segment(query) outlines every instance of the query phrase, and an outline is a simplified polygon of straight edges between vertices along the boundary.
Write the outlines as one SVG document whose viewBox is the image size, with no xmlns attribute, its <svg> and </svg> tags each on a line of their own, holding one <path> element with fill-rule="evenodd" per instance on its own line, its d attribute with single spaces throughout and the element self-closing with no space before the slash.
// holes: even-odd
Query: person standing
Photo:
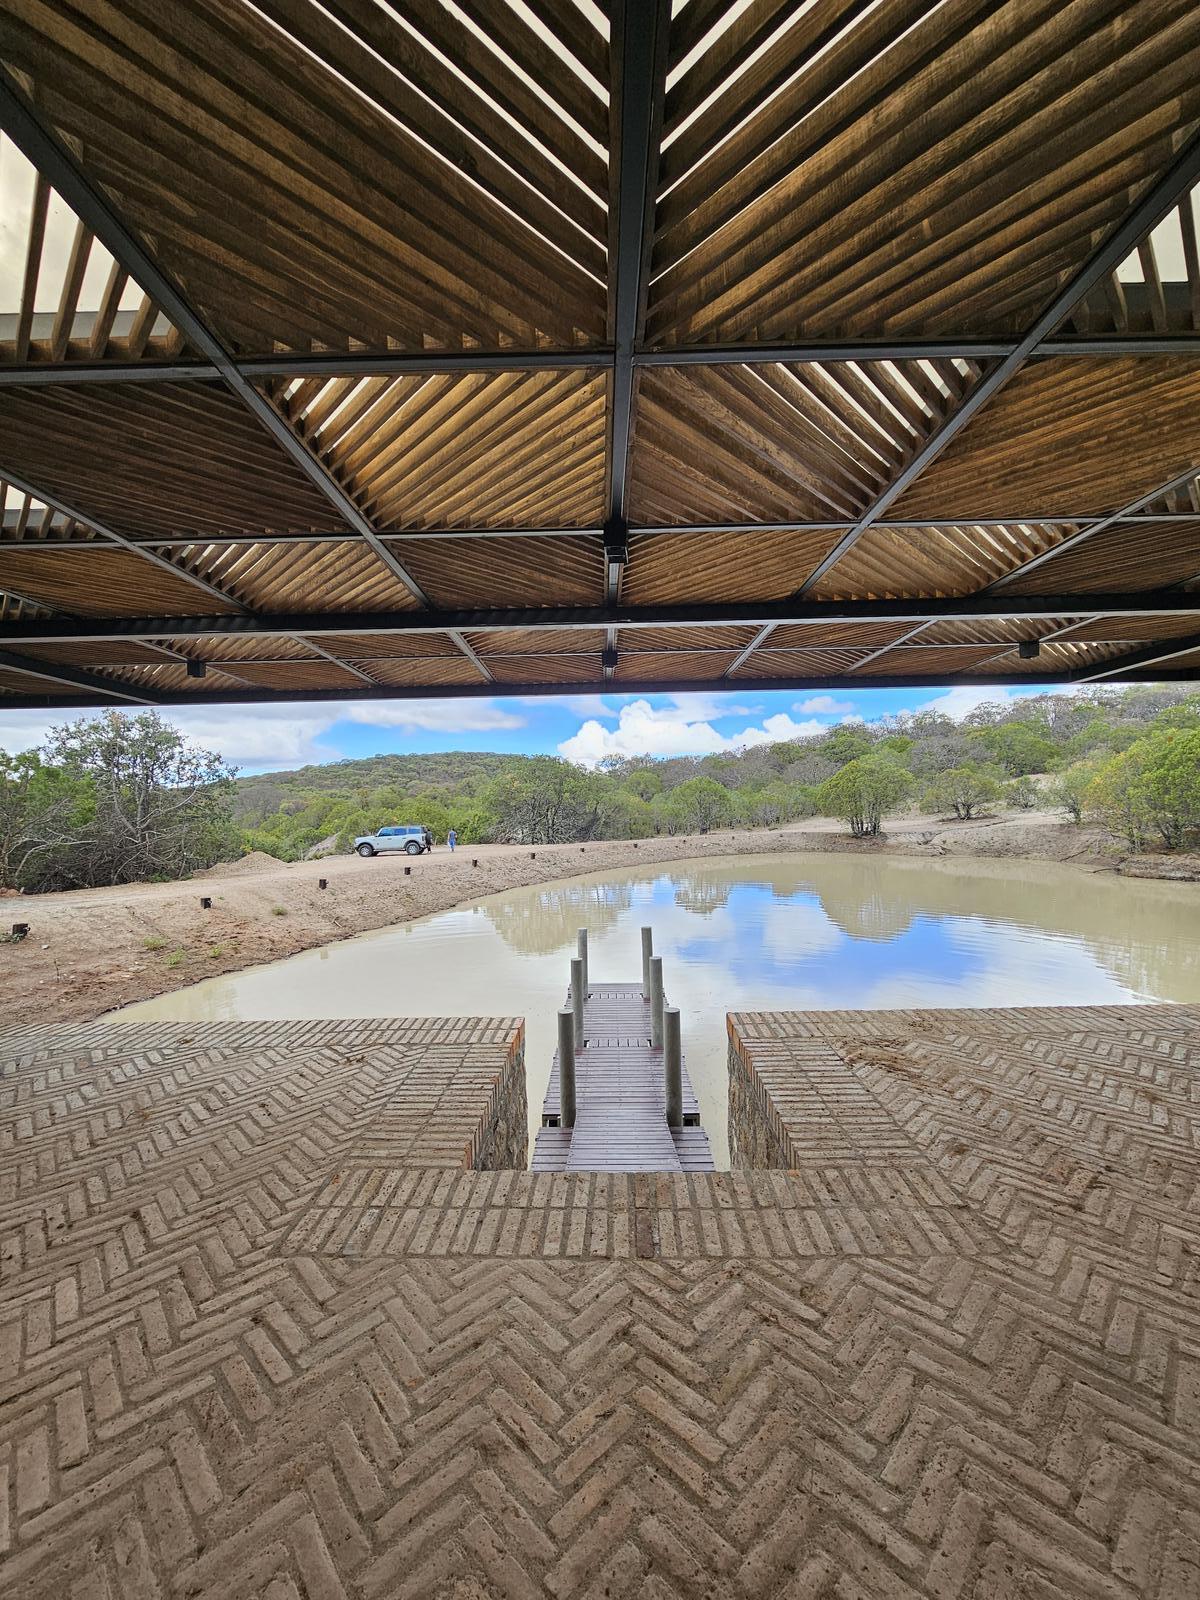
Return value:
<svg viewBox="0 0 1200 1600">
<path fill-rule="evenodd" d="M 449 831 L 447 837 L 447 842 L 449 850 L 453 853 L 456 847 L 456 830 L 452 827 Z"/>
</svg>

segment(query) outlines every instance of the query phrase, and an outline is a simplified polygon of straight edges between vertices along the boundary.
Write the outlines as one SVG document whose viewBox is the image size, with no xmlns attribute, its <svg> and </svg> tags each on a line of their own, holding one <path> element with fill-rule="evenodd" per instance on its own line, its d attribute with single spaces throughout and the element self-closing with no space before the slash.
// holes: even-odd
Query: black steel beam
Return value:
<svg viewBox="0 0 1200 1600">
<path fill-rule="evenodd" d="M 87 691 L 90 695 L 101 694 L 113 702 L 125 704 L 152 705 L 157 703 L 157 697 L 154 693 L 122 686 L 119 681 L 97 676 L 87 671 L 64 665 L 46 662 L 20 654 L 0 649 L 0 669 L 20 673 L 39 680 L 73 687 L 78 691 Z"/>
<path fill-rule="evenodd" d="M 1087 666 L 1075 671 L 1075 681 L 1081 683 L 1093 682 L 1121 676 L 1130 671 L 1144 671 L 1158 664 L 1193 652 L 1200 653 L 1200 631 L 1192 635 L 1157 641 L 1097 666 Z M 1190 675 L 1200 678 L 1200 665 Z"/>
<path fill-rule="evenodd" d="M 967 518 L 920 521 L 881 519 L 872 526 L 879 529 L 956 529 L 964 527 L 1072 526 L 1087 534 L 1118 519 L 1133 526 L 1165 524 L 1193 525 L 1200 521 L 1200 512 L 1140 513 L 1099 517 L 1093 513 L 1049 517 Z M 359 535 L 348 530 L 295 534 L 223 533 L 217 538 L 199 535 L 150 536 L 130 542 L 139 550 L 158 551 L 215 545 L 297 547 L 357 543 Z M 456 527 L 443 529 L 379 530 L 381 538 L 402 544 L 446 540 L 478 540 L 599 538 L 604 531 L 597 527 L 509 528 Z M 702 533 L 746 533 L 781 534 L 797 531 L 841 532 L 854 524 L 827 520 L 792 523 L 689 524 L 632 526 L 629 534 L 678 535 Z M 22 548 L 63 550 L 80 553 L 96 547 L 89 541 L 55 537 L 24 541 Z M 16 527 L 15 513 L 8 513 L 0 527 Z"/>
<path fill-rule="evenodd" d="M 78 640 L 129 640 L 204 637 L 284 637 L 309 639 L 341 635 L 412 635 L 457 633 L 717 626 L 803 625 L 815 628 L 848 622 L 879 621 L 910 625 L 925 621 L 1123 616 L 1200 617 L 1200 592 L 1172 589 L 1114 593 L 973 596 L 946 599 L 827 601 L 786 600 L 601 607 L 555 607 L 434 611 L 265 613 L 129 618 L 39 618 L 0 622 L 0 646 Z"/>
<path fill-rule="evenodd" d="M 632 441 L 635 356 L 644 328 L 659 165 L 659 152 L 671 11 L 671 0 L 617 0 L 611 11 L 611 63 L 609 190 L 609 333 L 613 348 L 606 448 L 605 599 L 610 605 L 618 599 L 627 538 L 628 481 Z M 611 661 L 617 645 L 611 630 L 606 636 L 606 657 Z M 611 679 L 613 664 L 604 669 Z"/>
<path fill-rule="evenodd" d="M 355 354 L 288 352 L 259 357 L 233 357 L 233 364 L 246 379 L 473 373 L 500 371 L 603 369 L 612 367 L 615 353 L 607 346 L 579 348 L 522 350 L 382 351 Z M 933 359 L 1004 360 L 1017 348 L 1016 343 L 963 336 L 927 339 L 682 346 L 632 352 L 633 367 L 666 367 L 929 360 Z M 224 376 L 216 364 L 204 361 L 149 361 L 136 362 L 87 360 L 0 365 L 0 388 L 104 383 L 214 381 Z M 1029 359 L 1176 356 L 1200 356 L 1200 335 L 1182 332 L 1168 335 L 1116 334 L 1042 341 Z"/>
<path fill-rule="evenodd" d="M 812 677 L 742 678 L 733 681 L 705 679 L 671 683 L 671 692 L 711 694 L 718 691 L 791 692 L 909 689 L 936 693 L 954 685 L 994 688 L 1077 685 L 1088 680 L 1075 671 L 1039 674 L 1035 683 L 1029 674 L 999 674 L 953 673 L 936 676 L 851 674 Z M 380 687 L 343 690 L 227 691 L 168 692 L 155 696 L 154 706 L 242 705 L 278 702 L 283 704 L 416 699 L 472 699 L 487 691 L 478 686 L 446 686 Z M 664 692 L 661 681 L 631 679 L 580 684 L 504 683 L 502 693 L 520 698 L 569 696 L 642 695 Z M 1134 682 L 1200 682 L 1200 669 L 1155 671 L 1132 663 L 1109 673 L 1110 680 Z M 11 697 L 12 708 L 51 709 L 79 706 L 79 697 L 61 696 Z M 89 704 L 124 704 L 115 697 L 96 696 Z"/>
</svg>

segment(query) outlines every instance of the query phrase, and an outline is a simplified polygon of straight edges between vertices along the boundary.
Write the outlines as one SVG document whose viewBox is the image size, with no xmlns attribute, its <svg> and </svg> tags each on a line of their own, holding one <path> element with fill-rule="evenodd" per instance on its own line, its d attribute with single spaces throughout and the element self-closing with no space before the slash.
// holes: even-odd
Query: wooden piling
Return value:
<svg viewBox="0 0 1200 1600">
<path fill-rule="evenodd" d="M 661 1049 L 663 1045 L 663 1020 L 664 996 L 662 957 L 652 956 L 650 962 L 650 1000 L 651 1022 L 651 1044 L 654 1049 Z"/>
<path fill-rule="evenodd" d="M 586 928 L 580 928 L 577 935 L 577 947 L 578 957 L 582 964 L 583 990 L 585 997 L 589 986 L 589 969 L 588 932 Z"/>
<path fill-rule="evenodd" d="M 648 998 L 650 991 L 650 964 L 653 954 L 653 941 L 652 928 L 644 925 L 641 929 L 642 981 L 643 992 Z"/>
<path fill-rule="evenodd" d="M 584 1046 L 584 1011 L 586 982 L 583 969 L 583 962 L 577 957 L 570 960 L 570 978 L 572 1009 L 574 1021 L 574 1043 L 576 1051 L 582 1050 Z"/>
<path fill-rule="evenodd" d="M 563 1008 L 558 1014 L 559 1075 L 560 1099 L 560 1125 L 565 1128 L 573 1128 L 576 1121 L 575 1020 L 572 1008 Z"/>
<path fill-rule="evenodd" d="M 666 1120 L 671 1129 L 682 1129 L 683 1123 L 682 1049 L 681 1042 L 680 1010 L 674 1006 L 664 1011 L 664 1084 Z"/>
</svg>

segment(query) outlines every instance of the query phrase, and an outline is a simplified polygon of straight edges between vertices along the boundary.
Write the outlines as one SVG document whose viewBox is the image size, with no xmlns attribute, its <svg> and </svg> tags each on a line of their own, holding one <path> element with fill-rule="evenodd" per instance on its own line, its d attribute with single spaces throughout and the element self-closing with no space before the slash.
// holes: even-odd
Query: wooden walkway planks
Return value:
<svg viewBox="0 0 1200 1600">
<path fill-rule="evenodd" d="M 576 1122 L 573 1130 L 544 1125 L 537 1135 L 532 1164 L 533 1171 L 712 1171 L 713 1163 L 707 1134 L 699 1126 L 699 1108 L 684 1064 L 683 1077 L 683 1129 L 671 1130 L 666 1121 L 662 1050 L 651 1047 L 651 1007 L 638 983 L 590 984 L 584 1008 L 584 1048 L 576 1056 Z M 543 1107 L 543 1123 L 560 1117 L 559 1055 L 556 1051 Z"/>
</svg>

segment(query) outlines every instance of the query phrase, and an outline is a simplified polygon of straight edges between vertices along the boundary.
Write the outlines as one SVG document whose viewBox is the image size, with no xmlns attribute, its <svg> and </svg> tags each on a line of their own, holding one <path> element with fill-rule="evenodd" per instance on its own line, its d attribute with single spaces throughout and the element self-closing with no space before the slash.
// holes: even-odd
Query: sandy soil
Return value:
<svg viewBox="0 0 1200 1600">
<path fill-rule="evenodd" d="M 415 858 L 342 856 L 288 865 L 261 856 L 221 867 L 183 883 L 149 884 L 0 900 L 0 934 L 17 921 L 29 923 L 29 935 L 19 943 L 0 942 L 0 1014 L 10 1021 L 89 1019 L 120 1005 L 182 987 L 203 977 L 268 961 L 360 932 L 426 915 L 487 893 L 598 870 L 716 855 L 786 851 L 843 851 L 1051 859 L 1095 870 L 1200 881 L 1200 859 L 1194 857 L 1121 857 L 1099 830 L 1075 828 L 1050 815 L 1028 813 L 966 823 L 915 815 L 895 822 L 885 839 L 858 843 L 845 836 L 842 823 L 818 818 L 784 828 L 629 842 L 529 847 L 482 845 Z"/>
</svg>

